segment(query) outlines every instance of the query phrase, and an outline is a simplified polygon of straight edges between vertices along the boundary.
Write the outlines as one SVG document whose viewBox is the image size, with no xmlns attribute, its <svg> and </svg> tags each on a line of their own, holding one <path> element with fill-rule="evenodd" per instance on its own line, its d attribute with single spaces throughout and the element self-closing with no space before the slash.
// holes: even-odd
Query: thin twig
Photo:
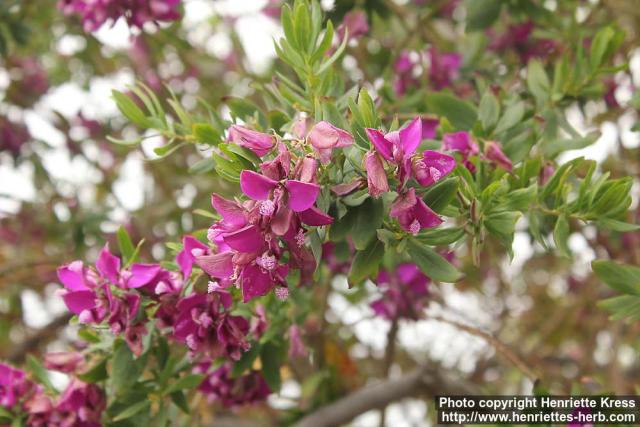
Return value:
<svg viewBox="0 0 640 427">
<path fill-rule="evenodd" d="M 540 377 L 531 369 L 527 365 L 518 355 L 502 342 L 489 333 L 475 327 L 455 321 L 443 318 L 439 316 L 429 316 L 430 319 L 449 324 L 470 334 L 482 338 L 495 348 L 495 350 L 501 354 L 520 370 L 524 374 L 533 381 L 534 381 Z"/>
</svg>

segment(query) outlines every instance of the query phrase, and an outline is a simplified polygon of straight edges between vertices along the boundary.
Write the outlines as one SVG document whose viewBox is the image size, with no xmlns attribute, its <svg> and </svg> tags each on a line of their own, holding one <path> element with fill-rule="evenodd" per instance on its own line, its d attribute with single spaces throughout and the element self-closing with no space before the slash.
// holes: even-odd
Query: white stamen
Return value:
<svg viewBox="0 0 640 427">
<path fill-rule="evenodd" d="M 259 266 L 268 271 L 273 271 L 276 267 L 276 258 L 274 255 L 270 255 L 268 254 L 270 253 L 266 252 L 256 259 L 256 262 Z"/>
<path fill-rule="evenodd" d="M 414 235 L 417 235 L 421 228 L 421 226 L 418 220 L 416 219 L 411 223 L 409 227 L 409 231 Z"/>
<path fill-rule="evenodd" d="M 84 324 L 93 322 L 93 316 L 90 310 L 86 309 L 82 311 L 81 312 L 78 317 L 79 322 Z"/>
<path fill-rule="evenodd" d="M 276 287 L 275 292 L 276 297 L 280 300 L 283 301 L 287 299 L 289 294 L 289 289 L 286 287 Z"/>
<path fill-rule="evenodd" d="M 164 281 L 160 281 L 156 286 L 155 289 L 155 293 L 159 295 L 165 293 L 171 292 L 172 290 L 170 286 L 165 282 Z"/>
<path fill-rule="evenodd" d="M 191 255 L 195 256 L 193 257 L 198 257 L 204 255 L 204 250 L 200 248 L 193 248 L 191 251 Z"/>
<path fill-rule="evenodd" d="M 197 344 L 195 336 L 193 334 L 189 334 L 186 339 L 186 343 L 189 349 L 192 350 L 196 350 L 197 348 Z"/>
<path fill-rule="evenodd" d="M 207 291 L 208 293 L 212 293 L 220 289 L 221 289 L 221 287 L 217 281 L 209 281 L 207 287 Z"/>
<path fill-rule="evenodd" d="M 442 176 L 441 172 L 437 169 L 433 167 L 429 167 L 429 171 L 434 182 L 435 182 L 439 181 Z"/>
<path fill-rule="evenodd" d="M 273 201 L 269 200 L 265 200 L 260 203 L 259 209 L 259 213 L 264 216 L 272 216 L 275 210 L 275 205 Z"/>
<path fill-rule="evenodd" d="M 305 245 L 306 241 L 305 235 L 303 229 L 299 229 L 299 230 L 295 237 L 295 241 L 298 246 L 298 247 L 302 247 Z"/>
</svg>

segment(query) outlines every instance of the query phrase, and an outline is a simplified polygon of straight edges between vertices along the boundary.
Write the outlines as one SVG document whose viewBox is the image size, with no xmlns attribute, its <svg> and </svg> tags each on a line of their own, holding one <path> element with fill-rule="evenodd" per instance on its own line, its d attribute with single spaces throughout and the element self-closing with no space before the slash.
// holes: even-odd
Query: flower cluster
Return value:
<svg viewBox="0 0 640 427">
<path fill-rule="evenodd" d="M 229 363 L 225 363 L 213 371 L 209 371 L 211 363 L 205 362 L 198 365 L 194 370 L 195 373 L 207 374 L 198 388 L 199 391 L 205 395 L 210 402 L 219 402 L 226 407 L 232 407 L 247 404 L 253 404 L 264 401 L 270 394 L 271 390 L 260 372 L 254 370 L 239 376 L 232 376 L 231 371 L 232 365 Z"/>
<path fill-rule="evenodd" d="M 70 311 L 77 315 L 81 323 L 100 324 L 106 321 L 114 335 L 122 334 L 133 353 L 139 355 L 143 352 L 142 339 L 147 332 L 147 312 L 141 308 L 142 297 L 151 304 L 156 321 L 161 328 L 171 328 L 173 340 L 186 344 L 193 356 L 204 355 L 211 357 L 226 356 L 236 360 L 250 347 L 245 337 L 249 331 L 249 323 L 245 318 L 227 314 L 232 302 L 230 293 L 217 289 L 207 294 L 194 292 L 184 296 L 180 294 L 185 280 L 189 279 L 194 259 L 200 255 L 206 255 L 207 247 L 190 236 L 185 236 L 183 247 L 176 260 L 181 270 L 181 274 L 163 269 L 160 265 L 135 263 L 122 268 L 120 259 L 109 252 L 108 247 L 102 249 L 94 268 L 87 267 L 79 260 L 58 268 L 58 275 L 65 288 L 60 293 Z"/>
<path fill-rule="evenodd" d="M 463 56 L 457 53 L 439 52 L 436 48 L 432 47 L 425 52 L 417 52 L 401 51 L 394 64 L 394 69 L 396 73 L 396 77 L 394 81 L 394 90 L 398 96 L 403 96 L 411 88 L 416 88 L 421 86 L 420 75 L 425 66 L 429 69 L 427 74 L 429 86 L 434 90 L 441 90 L 448 87 L 452 87 L 454 82 L 458 78 Z"/>
<path fill-rule="evenodd" d="M 216 246 L 216 253 L 201 253 L 194 260 L 206 273 L 217 280 L 212 284 L 223 289 L 234 284 L 241 289 L 244 302 L 268 293 L 274 289 L 278 298 L 286 298 L 288 291 L 286 277 L 290 268 L 300 270 L 302 283 L 307 282 L 316 268 L 315 259 L 306 244 L 306 226 L 324 226 L 332 223 L 333 219 L 317 207 L 316 203 L 321 189 L 317 181 L 318 161 L 309 155 L 297 156 L 274 136 L 235 125 L 229 129 L 229 140 L 252 151 L 262 158 L 275 149 L 277 153 L 272 160 L 264 161 L 259 165 L 260 173 L 250 170 L 243 170 L 240 176 L 240 186 L 243 193 L 249 200 L 242 202 L 226 199 L 216 194 L 212 195 L 212 206 L 222 218 L 209 228 L 208 240 Z M 310 133 L 310 139 L 321 133 L 322 143 L 318 149 L 330 152 L 332 148 L 345 146 L 354 142 L 350 135 L 321 121 Z"/>
<path fill-rule="evenodd" d="M 429 278 L 421 272 L 417 265 L 411 263 L 404 263 L 397 266 L 394 271 L 390 271 L 384 270 L 379 272 L 376 282 L 377 286 L 383 291 L 382 297 L 372 302 L 371 307 L 378 316 L 391 320 L 402 318 L 411 319 L 415 320 L 420 318 L 425 307 L 425 300 L 428 295 Z"/>
<path fill-rule="evenodd" d="M 528 60 L 534 57 L 547 57 L 558 51 L 560 46 L 557 42 L 551 39 L 541 38 L 535 38 L 533 35 L 535 25 L 533 21 L 526 21 L 524 22 L 510 25 L 504 33 L 500 35 L 496 35 L 495 33 L 490 31 L 491 42 L 489 48 L 499 53 L 509 50 L 515 51 L 519 56 L 522 64 L 526 64 Z"/>
<path fill-rule="evenodd" d="M 13 122 L 6 118 L 0 116 L 0 152 L 6 151 L 15 158 L 20 154 L 22 146 L 30 140 L 31 136 L 27 128 L 21 124 Z"/>
<path fill-rule="evenodd" d="M 96 385 L 86 383 L 76 378 L 72 377 L 66 388 L 56 399 L 52 399 L 45 391 L 43 387 L 29 379 L 25 372 L 5 364 L 0 363 L 0 405 L 12 414 L 26 419 L 26 425 L 31 427 L 64 426 L 100 427 L 102 414 L 106 407 L 106 398 L 103 391 Z M 75 373 L 83 360 L 82 354 L 74 353 L 58 353 L 46 356 L 51 361 L 45 364 L 47 368 L 67 373 Z"/>
<path fill-rule="evenodd" d="M 375 198 L 390 190 L 384 163 L 393 168 L 398 183 L 397 188 L 398 198 L 392 203 L 390 216 L 396 219 L 402 229 L 415 235 L 422 229 L 435 227 L 442 223 L 442 219 L 428 207 L 421 197 L 417 196 L 415 188 L 405 186 L 412 177 L 419 185 L 426 187 L 434 184 L 449 174 L 455 167 L 456 161 L 452 156 L 432 150 L 426 150 L 420 155 L 415 154 L 423 138 L 423 123 L 420 117 L 413 119 L 405 128 L 384 134 L 376 129 L 366 128 L 367 135 L 375 150 L 368 152 L 365 159 L 365 167 L 367 172 L 369 193 Z"/>
<path fill-rule="evenodd" d="M 142 28 L 145 23 L 159 21 L 173 21 L 180 17 L 178 9 L 181 0 L 60 0 L 59 7 L 65 14 L 70 15 L 74 14 L 80 16 L 85 31 L 90 32 L 96 31 L 109 20 L 116 22 L 120 17 L 124 17 L 130 26 Z"/>
</svg>

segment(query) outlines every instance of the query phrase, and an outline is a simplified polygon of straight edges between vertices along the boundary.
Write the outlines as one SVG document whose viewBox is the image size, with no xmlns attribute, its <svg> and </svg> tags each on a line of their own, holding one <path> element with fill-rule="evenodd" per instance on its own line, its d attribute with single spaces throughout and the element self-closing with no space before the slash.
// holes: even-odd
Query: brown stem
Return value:
<svg viewBox="0 0 640 427">
<path fill-rule="evenodd" d="M 394 318 L 389 329 L 387 337 L 387 345 L 385 353 L 384 363 L 383 368 L 383 377 L 388 378 L 390 369 L 395 357 L 396 340 L 398 329 L 398 319 Z M 385 427 L 386 409 L 386 404 L 380 410 L 380 420 L 379 427 Z"/>
<path fill-rule="evenodd" d="M 331 427 L 346 424 L 357 416 L 368 411 L 380 408 L 407 397 L 424 393 L 431 396 L 440 395 L 470 395 L 479 392 L 474 385 L 444 375 L 441 368 L 422 366 L 396 379 L 386 380 L 359 390 L 323 407 L 299 420 L 293 427 Z"/>
<path fill-rule="evenodd" d="M 539 378 L 539 377 L 518 355 L 502 342 L 490 334 L 475 327 L 437 316 L 430 316 L 431 319 L 449 324 L 470 334 L 482 338 L 495 348 L 495 350 L 501 354 L 523 373 L 533 381 Z"/>
</svg>

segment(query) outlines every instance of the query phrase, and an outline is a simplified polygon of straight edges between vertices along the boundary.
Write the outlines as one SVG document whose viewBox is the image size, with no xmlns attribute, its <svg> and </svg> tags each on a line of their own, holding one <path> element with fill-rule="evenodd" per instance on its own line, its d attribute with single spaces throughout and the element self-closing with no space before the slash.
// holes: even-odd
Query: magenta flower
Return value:
<svg viewBox="0 0 640 427">
<path fill-rule="evenodd" d="M 368 193 L 373 197 L 378 197 L 382 194 L 389 191 L 389 186 L 387 176 L 380 155 L 375 152 L 368 152 L 365 157 L 365 167 L 367 174 Z"/>
<path fill-rule="evenodd" d="M 498 166 L 508 171 L 511 171 L 513 166 L 511 160 L 505 155 L 500 146 L 497 142 L 491 141 L 485 142 L 485 157 L 494 163 Z"/>
<path fill-rule="evenodd" d="M 425 307 L 425 299 L 428 295 L 428 286 L 431 280 L 425 275 L 424 275 L 416 265 L 412 263 L 399 264 L 393 272 L 383 270 L 378 274 L 377 285 L 383 292 L 383 296 L 370 304 L 376 315 L 391 320 L 402 318 L 412 319 L 416 320 L 420 318 Z"/>
<path fill-rule="evenodd" d="M 398 176 L 401 187 L 409 179 L 411 172 L 411 157 L 415 152 L 422 140 L 422 123 L 420 117 L 416 117 L 406 126 L 398 131 L 394 131 L 384 134 L 378 130 L 369 128 L 365 129 L 368 137 L 377 152 L 386 160 L 398 166 Z"/>
<path fill-rule="evenodd" d="M 188 236 L 183 236 L 183 249 L 176 256 L 176 262 L 179 266 L 183 277 L 186 281 L 191 275 L 192 269 L 196 257 L 210 253 L 208 246 L 202 243 L 195 238 L 187 235 Z"/>
<path fill-rule="evenodd" d="M 414 161 L 413 166 L 413 173 L 416 180 L 423 186 L 428 186 L 437 182 L 452 172 L 456 164 L 455 159 L 451 156 L 431 150 L 425 150 L 422 157 Z"/>
<path fill-rule="evenodd" d="M 409 188 L 406 192 L 398 196 L 391 206 L 390 217 L 397 218 L 398 222 L 402 229 L 414 235 L 418 234 L 421 229 L 437 227 L 443 222 L 441 218 L 427 206 L 421 198 L 416 196 L 414 188 Z"/>
<path fill-rule="evenodd" d="M 352 10 L 344 15 L 342 23 L 338 26 L 337 31 L 338 38 L 341 42 L 344 38 L 347 31 L 349 40 L 357 39 L 369 32 L 369 26 L 367 20 L 367 16 L 365 12 L 361 10 Z"/>
<path fill-rule="evenodd" d="M 429 76 L 429 80 L 432 87 L 436 90 L 440 90 L 452 86 L 452 82 L 458 77 L 462 59 L 461 55 L 457 53 L 440 53 L 433 47 L 429 49 L 428 53 L 430 61 Z"/>
<path fill-rule="evenodd" d="M 81 353 L 75 352 L 51 352 L 45 354 L 43 362 L 44 367 L 50 370 L 53 370 L 65 373 L 72 373 L 77 371 L 84 366 L 85 359 Z"/>
<path fill-rule="evenodd" d="M 394 68 L 396 76 L 393 84 L 395 92 L 397 96 L 403 96 L 410 87 L 417 87 L 419 83 L 418 79 L 413 74 L 415 64 L 413 62 L 410 57 L 410 53 L 406 51 L 402 51 L 399 55 L 394 64 Z"/>
<path fill-rule="evenodd" d="M 439 125 L 439 119 L 435 118 L 422 118 L 422 138 L 427 139 L 434 139 L 438 133 L 436 131 Z"/>
<path fill-rule="evenodd" d="M 288 353 L 288 357 L 291 359 L 299 357 L 306 357 L 308 353 L 306 348 L 301 338 L 300 333 L 300 328 L 294 324 L 289 327 L 289 341 L 290 343 Z"/>
<path fill-rule="evenodd" d="M 12 408 L 27 398 L 36 388 L 35 384 L 28 380 L 24 371 L 12 367 L 3 363 L 0 363 L 0 407 Z"/>
<path fill-rule="evenodd" d="M 287 206 L 295 212 L 302 212 L 312 207 L 315 203 L 320 191 L 320 186 L 316 184 L 303 182 L 302 181 L 285 179 L 284 182 L 279 182 L 265 176 L 249 170 L 242 170 L 240 178 L 240 185 L 244 194 L 254 200 L 260 201 L 271 200 L 272 196 L 278 204 L 282 199 L 286 199 Z"/>
<path fill-rule="evenodd" d="M 180 16 L 177 10 L 181 0 L 60 0 L 58 6 L 66 15 L 76 14 L 80 16 L 85 32 L 92 32 L 97 30 L 108 21 L 114 22 L 123 16 L 129 25 L 140 28 L 148 22 L 177 20 Z"/>
<path fill-rule="evenodd" d="M 230 315 L 228 311 L 232 303 L 232 295 L 225 291 L 216 291 L 206 294 L 194 293 L 180 300 L 177 305 L 178 312 L 173 328 L 174 336 L 177 340 L 186 344 L 192 354 L 201 353 L 213 358 L 221 356 L 227 356 L 234 360 L 238 360 L 243 352 L 249 349 L 249 345 L 246 336 L 249 331 L 249 322 L 243 317 Z"/>
<path fill-rule="evenodd" d="M 225 408 L 234 407 L 249 404 L 255 404 L 264 401 L 269 395 L 271 391 L 261 373 L 257 371 L 251 371 L 237 377 L 232 377 L 231 372 L 231 363 L 225 363 L 214 371 L 208 374 L 197 389 L 205 395 L 210 402 L 219 401 Z M 210 362 L 206 362 L 199 365 L 194 372 L 198 373 L 207 373 L 210 366 Z"/>
<path fill-rule="evenodd" d="M 101 389 L 96 384 L 88 384 L 73 378 L 59 398 L 55 406 L 55 411 L 51 418 L 58 422 L 60 426 L 75 426 L 98 427 L 102 425 L 101 422 L 102 414 L 106 408 L 106 397 Z"/>
<path fill-rule="evenodd" d="M 27 143 L 32 138 L 27 128 L 21 124 L 16 123 L 0 116 L 0 152 L 5 151 L 10 153 L 15 158 L 17 158 L 21 151 L 23 145 Z"/>
<path fill-rule="evenodd" d="M 346 131 L 336 127 L 325 121 L 321 121 L 312 128 L 307 137 L 308 142 L 312 145 L 322 164 L 326 164 L 330 162 L 332 150 L 335 148 L 345 148 L 350 146 L 353 144 L 354 140 L 352 135 Z"/>
<path fill-rule="evenodd" d="M 464 165 L 471 171 L 475 171 L 475 165 L 470 161 L 470 157 L 477 155 L 479 153 L 479 149 L 476 143 L 471 138 L 468 132 L 464 131 L 459 132 L 444 134 L 443 137 L 442 149 L 446 151 L 455 151 L 461 153 Z"/>
<path fill-rule="evenodd" d="M 229 133 L 228 140 L 236 144 L 251 150 L 257 155 L 261 157 L 265 156 L 275 145 L 275 137 L 272 135 L 255 131 L 239 125 L 234 125 L 229 128 Z"/>
</svg>

